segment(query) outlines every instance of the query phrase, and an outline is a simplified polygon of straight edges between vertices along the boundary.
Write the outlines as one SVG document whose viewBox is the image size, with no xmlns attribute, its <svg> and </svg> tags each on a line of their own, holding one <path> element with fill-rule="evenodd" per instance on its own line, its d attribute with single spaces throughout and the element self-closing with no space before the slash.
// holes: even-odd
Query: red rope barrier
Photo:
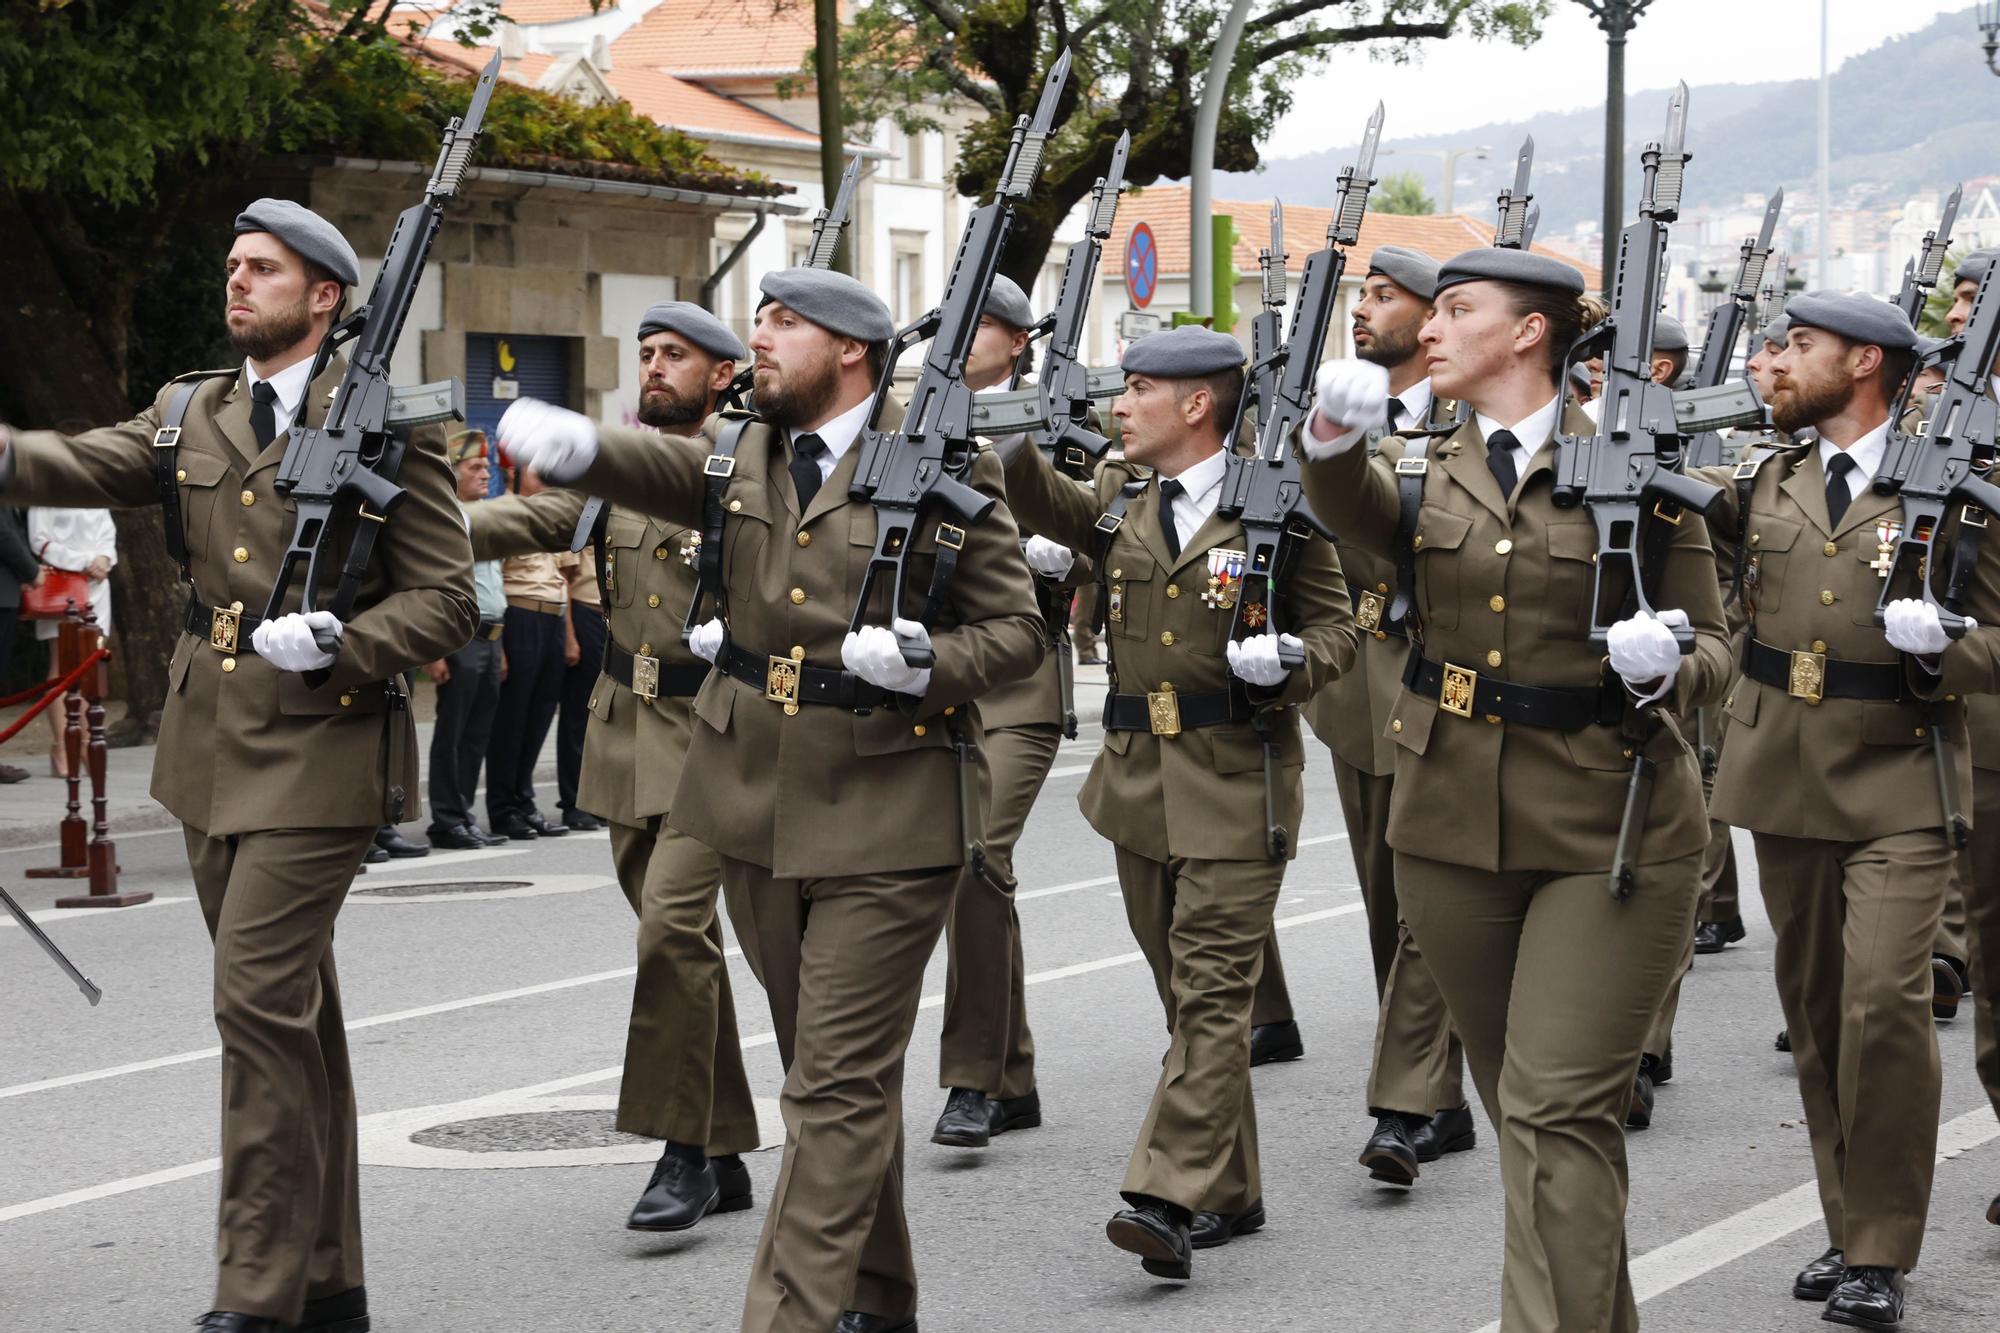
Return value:
<svg viewBox="0 0 2000 1333">
<path fill-rule="evenodd" d="M 12 738 L 100 661 L 110 656 L 110 648 L 98 647 L 78 667 L 60 679 L 43 682 L 29 689 L 0 700 L 0 707 L 10 706 L 38 693 L 43 696 L 20 717 L 0 731 L 0 745 Z"/>
</svg>

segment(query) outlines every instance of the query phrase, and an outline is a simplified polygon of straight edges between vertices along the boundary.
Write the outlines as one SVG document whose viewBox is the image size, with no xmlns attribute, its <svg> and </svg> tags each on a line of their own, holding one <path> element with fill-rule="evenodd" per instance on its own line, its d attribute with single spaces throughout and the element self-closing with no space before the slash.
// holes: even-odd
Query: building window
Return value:
<svg viewBox="0 0 2000 1333">
<path fill-rule="evenodd" d="M 926 180 L 925 161 L 925 133 L 919 132 L 902 134 L 902 163 L 904 176 L 911 180 Z"/>
<path fill-rule="evenodd" d="M 916 319 L 926 308 L 924 249 L 921 235 L 892 233 L 893 258 L 892 281 L 893 307 L 898 324 L 906 324 Z"/>
<path fill-rule="evenodd" d="M 1064 262 L 1045 263 L 1041 271 L 1036 291 L 1033 295 L 1033 308 L 1038 315 L 1053 311 L 1060 294 L 1062 278 L 1065 266 Z"/>
</svg>

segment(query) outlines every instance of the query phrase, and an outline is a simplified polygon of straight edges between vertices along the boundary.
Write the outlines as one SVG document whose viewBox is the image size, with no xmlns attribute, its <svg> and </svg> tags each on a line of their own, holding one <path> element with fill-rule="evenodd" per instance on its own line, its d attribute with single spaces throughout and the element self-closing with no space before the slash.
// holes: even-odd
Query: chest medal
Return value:
<svg viewBox="0 0 2000 1333">
<path fill-rule="evenodd" d="M 1247 551 L 1218 548 L 1209 551 L 1207 585 L 1201 599 L 1213 610 L 1226 611 L 1234 608 L 1240 596 L 1243 571 L 1247 556 Z"/>
</svg>

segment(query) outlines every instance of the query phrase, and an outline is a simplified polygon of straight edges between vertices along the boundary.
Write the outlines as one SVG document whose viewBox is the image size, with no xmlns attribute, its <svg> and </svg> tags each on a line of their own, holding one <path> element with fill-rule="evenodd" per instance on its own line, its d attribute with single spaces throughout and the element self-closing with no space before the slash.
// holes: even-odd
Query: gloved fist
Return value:
<svg viewBox="0 0 2000 1333">
<path fill-rule="evenodd" d="M 1649 702 L 1662 696 L 1673 686 L 1683 655 L 1672 631 L 1678 628 L 1686 628 L 1690 623 L 1685 611 L 1668 609 L 1657 612 L 1657 618 L 1644 612 L 1610 626 L 1607 637 L 1607 650 L 1613 670 L 1619 675 L 1629 690 L 1643 702 Z"/>
<path fill-rule="evenodd" d="M 1231 640 L 1225 649 L 1230 671 L 1248 683 L 1266 688 L 1277 687 L 1284 682 L 1289 672 L 1280 659 L 1280 643 L 1303 653 L 1303 640 L 1291 634 L 1277 635 L 1265 633 L 1239 641 Z"/>
<path fill-rule="evenodd" d="M 1327 362 L 1318 369 L 1316 410 L 1301 434 L 1301 444 L 1307 459 L 1318 460 L 1334 456 L 1349 447 L 1360 432 L 1385 420 L 1389 395 L 1389 374 L 1384 367 L 1360 360 Z"/>
<path fill-rule="evenodd" d="M 725 636 L 724 626 L 719 618 L 712 618 L 691 630 L 686 641 L 691 652 L 712 664 L 716 662 Z"/>
<path fill-rule="evenodd" d="M 898 643 L 898 634 L 925 648 L 931 645 L 925 626 L 916 621 L 898 618 L 893 621 L 895 633 L 880 626 L 867 626 L 847 634 L 842 645 L 842 661 L 845 668 L 869 683 L 891 692 L 920 696 L 927 690 L 931 675 L 931 669 L 910 667 L 905 661 Z"/>
<path fill-rule="evenodd" d="M 299 672 L 325 669 L 334 663 L 344 627 L 331 611 L 319 610 L 308 613 L 291 613 L 259 624 L 252 634 L 252 644 L 258 654 L 279 670 Z M 331 642 L 333 650 L 324 649 L 320 642 Z"/>
<path fill-rule="evenodd" d="M 534 399 L 518 399 L 503 415 L 498 426 L 499 443 L 518 467 L 529 469 L 558 484 L 566 484 L 582 476 L 596 456 L 598 444 L 595 424 L 581 413 Z"/>
<path fill-rule="evenodd" d="M 1943 628 L 1936 606 L 1915 597 L 1892 600 L 1885 609 L 1883 633 L 1888 643 L 1898 651 L 1920 656 L 1933 656 L 1943 652 L 1952 641 Z M 1977 628 L 1977 622 L 1968 615 L 1964 621 L 1967 632 Z"/>
<path fill-rule="evenodd" d="M 1031 535 L 1023 543 L 1023 552 L 1028 564 L 1035 573 L 1053 579 L 1060 579 L 1068 574 L 1074 563 L 1075 557 L 1071 549 L 1038 535 Z"/>
</svg>

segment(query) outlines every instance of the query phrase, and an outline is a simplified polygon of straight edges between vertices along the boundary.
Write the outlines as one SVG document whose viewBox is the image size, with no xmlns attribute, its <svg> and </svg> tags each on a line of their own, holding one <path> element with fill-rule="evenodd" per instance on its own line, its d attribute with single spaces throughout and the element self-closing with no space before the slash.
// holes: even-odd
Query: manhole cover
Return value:
<svg viewBox="0 0 2000 1333">
<path fill-rule="evenodd" d="M 647 1139 L 615 1130 L 615 1110 L 561 1110 L 491 1116 L 434 1126 L 409 1135 L 409 1141 L 420 1146 L 466 1152 L 511 1152 L 608 1148 L 653 1143 Z"/>
<path fill-rule="evenodd" d="M 362 887 L 352 890 L 353 895 L 389 898 L 476 893 L 487 894 L 533 888 L 533 881 L 486 881 L 466 880 L 460 881 L 398 884 L 375 887 Z"/>
</svg>

